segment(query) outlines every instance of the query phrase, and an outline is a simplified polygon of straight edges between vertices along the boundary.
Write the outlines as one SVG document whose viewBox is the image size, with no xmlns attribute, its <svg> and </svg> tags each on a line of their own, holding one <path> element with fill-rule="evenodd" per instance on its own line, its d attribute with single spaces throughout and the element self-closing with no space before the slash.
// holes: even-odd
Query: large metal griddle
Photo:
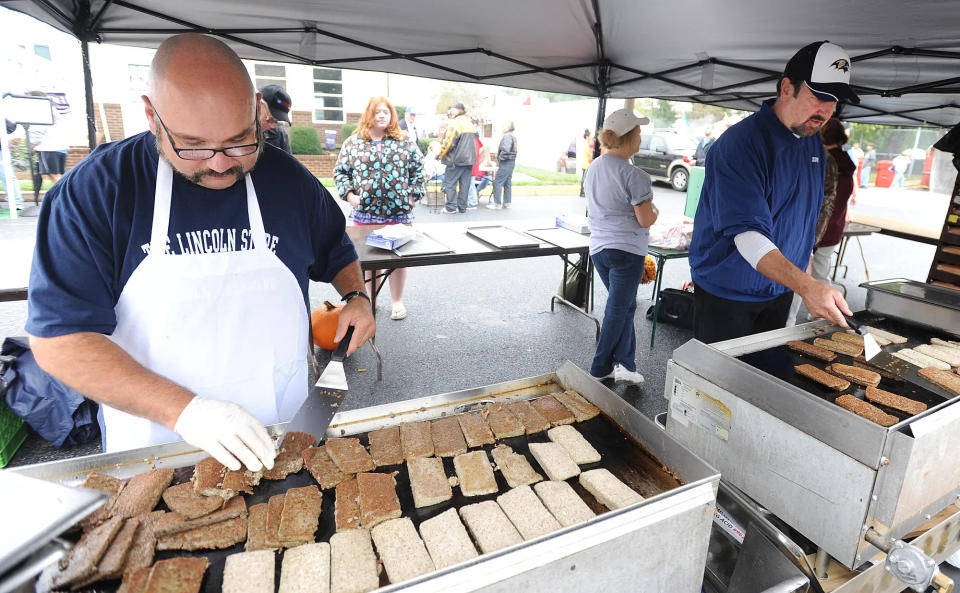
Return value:
<svg viewBox="0 0 960 593">
<path fill-rule="evenodd" d="M 918 367 L 904 363 L 904 381 L 882 379 L 879 388 L 928 404 L 928 410 L 913 416 L 887 409 L 901 421 L 886 428 L 835 405 L 838 395 L 795 373 L 793 366 L 807 363 L 822 369 L 829 364 L 788 350 L 786 341 L 821 338 L 841 329 L 822 320 L 709 345 L 693 340 L 677 349 L 668 365 L 665 395 L 670 401 L 666 432 L 719 469 L 725 482 L 743 492 L 761 508 L 847 568 L 864 567 L 880 552 L 872 542 L 877 534 L 890 539 L 900 539 L 946 509 L 960 497 L 960 425 L 960 398 L 917 375 Z M 960 328 L 960 310 L 931 301 L 918 308 L 911 288 L 901 298 L 886 290 L 879 300 L 868 285 L 868 310 L 856 314 L 858 321 L 907 337 L 907 344 L 884 346 L 886 353 L 929 342 L 931 338 L 956 339 L 943 328 Z M 960 538 L 951 536 L 926 552 L 938 562 L 960 547 Z M 874 592 L 899 591 L 895 578 Z M 862 398 L 864 389 L 854 384 L 844 392 Z M 839 354 L 834 362 L 852 364 L 852 357 Z M 888 290 L 889 281 L 878 284 Z"/>
<path fill-rule="evenodd" d="M 337 414 L 326 436 L 356 436 L 368 446 L 367 432 L 402 422 L 430 419 L 469 410 L 489 402 L 533 397 L 572 387 L 605 412 L 593 420 L 574 424 L 603 456 L 602 462 L 581 468 L 605 467 L 648 499 L 639 505 L 610 513 L 574 480 L 569 482 L 599 517 L 593 520 L 493 554 L 485 554 L 473 562 L 446 569 L 407 583 L 389 586 L 385 573 L 381 574 L 382 591 L 433 590 L 442 582 L 458 583 L 456 591 L 508 591 L 534 573 L 549 569 L 551 553 L 562 563 L 585 565 L 575 559 L 584 553 L 564 548 L 583 545 L 588 556 L 598 556 L 594 563 L 599 569 L 610 552 L 600 551 L 606 545 L 629 550 L 615 540 L 607 544 L 592 546 L 584 543 L 595 537 L 607 538 L 618 531 L 637 545 L 664 548 L 663 542 L 651 542 L 643 530 L 662 529 L 677 531 L 667 545 L 673 552 L 649 554 L 659 576 L 646 570 L 640 578 L 652 583 L 677 583 L 684 591 L 696 592 L 706 556 L 706 544 L 718 475 L 617 396 L 570 363 L 566 363 L 554 374 Z M 204 456 L 182 442 L 118 454 L 108 454 L 20 468 L 22 472 L 76 486 L 94 468 L 124 478 L 154 466 L 176 467 L 174 484 L 190 480 L 193 464 Z M 415 525 L 449 509 L 496 498 L 497 494 L 464 498 L 456 487 L 451 501 L 415 510 L 405 465 L 378 467 L 377 472 L 396 472 L 397 491 L 404 517 L 410 517 Z M 203 591 L 220 592 L 225 557 L 244 550 L 242 543 L 225 550 L 188 552 L 172 551 L 157 552 L 156 560 L 190 554 L 206 556 L 210 561 Z M 317 483 L 305 469 L 280 481 L 262 481 L 246 499 L 248 508 L 293 488 Z M 334 532 L 334 490 L 325 490 L 316 541 L 327 541 Z M 529 443 L 549 440 L 545 433 L 498 440 L 524 455 L 546 479 L 529 450 Z M 611 580 L 610 590 L 632 591 L 631 579 L 617 578 L 617 571 L 633 572 L 632 561 L 623 560 L 618 568 L 599 578 Z M 555 575 L 557 585 L 550 590 L 574 591 L 583 586 L 567 565 Z M 96 586 L 96 591 L 116 591 L 119 581 Z M 510 489 L 499 472 L 495 472 L 500 494 Z M 451 458 L 443 460 L 447 476 L 456 476 Z M 282 433 L 283 425 L 268 427 L 273 434 Z M 500 574 L 489 571 L 501 565 Z M 277 582 L 281 565 L 277 560 Z M 544 545 L 554 552 L 544 553 Z M 678 519 L 677 528 L 669 524 Z M 483 447 L 489 453 L 493 445 Z"/>
</svg>

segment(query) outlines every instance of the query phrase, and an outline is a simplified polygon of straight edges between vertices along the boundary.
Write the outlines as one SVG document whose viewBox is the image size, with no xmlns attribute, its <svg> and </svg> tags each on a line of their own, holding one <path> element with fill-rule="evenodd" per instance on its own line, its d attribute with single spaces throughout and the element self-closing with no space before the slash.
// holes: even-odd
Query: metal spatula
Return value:
<svg viewBox="0 0 960 593">
<path fill-rule="evenodd" d="M 315 435 L 319 441 L 323 439 L 336 410 L 345 399 L 348 389 L 343 363 L 346 353 L 354 332 L 354 327 L 350 326 L 332 354 L 331 359 L 313 387 L 311 387 L 305 400 L 287 427 L 284 437 L 292 432 L 305 432 Z"/>
<path fill-rule="evenodd" d="M 864 338 L 864 358 L 867 360 L 871 360 L 881 352 L 881 350 L 874 336 L 859 323 L 851 317 L 844 316 L 844 318 L 850 328 L 854 329 L 859 334 Z"/>
</svg>

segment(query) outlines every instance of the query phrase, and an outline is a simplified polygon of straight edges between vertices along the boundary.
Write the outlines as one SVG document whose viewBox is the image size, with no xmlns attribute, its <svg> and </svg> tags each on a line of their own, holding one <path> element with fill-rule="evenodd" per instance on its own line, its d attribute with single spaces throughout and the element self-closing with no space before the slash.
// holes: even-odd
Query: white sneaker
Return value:
<svg viewBox="0 0 960 593">
<path fill-rule="evenodd" d="M 605 376 L 597 377 L 591 375 L 595 380 L 602 381 L 608 379 L 614 378 L 615 376 L 616 370 L 616 366 L 613 371 L 606 375 Z"/>
<path fill-rule="evenodd" d="M 644 382 L 644 377 L 639 373 L 634 371 L 630 371 L 621 365 L 616 365 L 613 374 L 615 382 L 620 383 L 626 383 L 636 385 L 640 384 Z"/>
<path fill-rule="evenodd" d="M 495 210 L 501 210 L 502 208 L 503 207 L 497 204 L 489 204 L 485 207 L 488 209 Z"/>
</svg>

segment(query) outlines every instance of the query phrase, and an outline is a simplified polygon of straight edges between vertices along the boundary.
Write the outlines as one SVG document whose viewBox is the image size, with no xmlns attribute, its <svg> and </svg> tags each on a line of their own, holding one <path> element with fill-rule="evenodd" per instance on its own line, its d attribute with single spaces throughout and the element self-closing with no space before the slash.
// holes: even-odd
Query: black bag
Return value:
<svg viewBox="0 0 960 593">
<path fill-rule="evenodd" d="M 690 330 L 694 330 L 694 296 L 692 292 L 670 288 L 661 289 L 660 303 L 658 314 L 658 322 L 666 323 Z M 646 313 L 646 319 L 653 320 L 654 307 L 650 306 Z"/>
<path fill-rule="evenodd" d="M 64 445 L 74 445 L 88 442 L 100 435 L 97 417 L 98 405 L 43 371 L 36 362 L 30 349 L 26 338 L 5 338 L 0 352 L 9 363 L 0 366 L 0 384 L 0 394 L 14 413 L 24 419 L 42 438 L 58 448 Z"/>
<path fill-rule="evenodd" d="M 567 269 L 565 277 L 557 294 L 577 307 L 583 308 L 586 304 L 587 300 L 587 284 L 585 275 L 581 267 L 581 260 L 578 259 Z"/>
</svg>

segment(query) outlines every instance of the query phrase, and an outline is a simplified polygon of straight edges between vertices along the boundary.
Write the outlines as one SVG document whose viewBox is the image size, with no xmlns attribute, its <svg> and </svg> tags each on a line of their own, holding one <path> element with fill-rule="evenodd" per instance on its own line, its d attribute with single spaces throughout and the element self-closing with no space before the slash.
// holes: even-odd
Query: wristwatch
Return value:
<svg viewBox="0 0 960 593">
<path fill-rule="evenodd" d="M 357 297 L 363 297 L 369 301 L 371 300 L 369 296 L 365 291 L 355 290 L 341 296 L 341 301 L 346 304 Z"/>
</svg>

